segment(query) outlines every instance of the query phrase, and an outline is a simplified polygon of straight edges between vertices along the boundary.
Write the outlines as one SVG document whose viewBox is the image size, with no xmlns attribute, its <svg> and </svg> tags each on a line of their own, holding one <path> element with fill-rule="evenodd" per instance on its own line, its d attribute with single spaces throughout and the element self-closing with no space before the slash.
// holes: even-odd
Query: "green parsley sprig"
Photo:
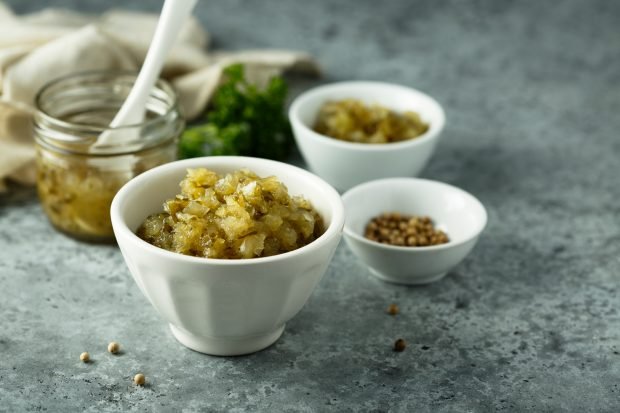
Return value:
<svg viewBox="0 0 620 413">
<path fill-rule="evenodd" d="M 213 98 L 211 107 L 206 111 L 204 123 L 186 128 L 179 143 L 179 157 L 184 158 L 212 155 L 234 155 L 253 156 L 274 159 L 284 159 L 289 153 L 293 141 L 290 125 L 284 111 L 284 107 L 288 88 L 286 82 L 280 77 L 273 77 L 263 90 L 245 80 L 243 64 L 235 64 L 224 69 L 224 82 L 220 85 Z"/>
</svg>

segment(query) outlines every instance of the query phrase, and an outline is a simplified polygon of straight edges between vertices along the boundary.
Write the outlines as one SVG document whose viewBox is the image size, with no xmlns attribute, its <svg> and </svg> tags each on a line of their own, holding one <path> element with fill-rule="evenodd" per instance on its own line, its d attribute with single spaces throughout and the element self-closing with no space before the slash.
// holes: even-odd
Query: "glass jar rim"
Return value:
<svg viewBox="0 0 620 413">
<path fill-rule="evenodd" d="M 77 129 L 91 132 L 120 131 L 145 127 L 152 125 L 171 115 L 172 112 L 178 110 L 178 95 L 172 87 L 169 82 L 161 78 L 157 80 L 151 93 L 158 89 L 171 98 L 165 113 L 150 119 L 146 118 L 143 122 L 112 127 L 97 126 L 62 120 L 52 115 L 42 108 L 42 101 L 47 93 L 53 88 L 62 83 L 74 79 L 86 79 L 90 77 L 96 78 L 98 75 L 102 78 L 108 77 L 112 79 L 126 77 L 131 77 L 134 82 L 139 72 L 128 70 L 89 70 L 74 72 L 53 79 L 44 84 L 35 96 L 35 107 L 37 114 L 50 124 L 64 128 Z"/>
</svg>

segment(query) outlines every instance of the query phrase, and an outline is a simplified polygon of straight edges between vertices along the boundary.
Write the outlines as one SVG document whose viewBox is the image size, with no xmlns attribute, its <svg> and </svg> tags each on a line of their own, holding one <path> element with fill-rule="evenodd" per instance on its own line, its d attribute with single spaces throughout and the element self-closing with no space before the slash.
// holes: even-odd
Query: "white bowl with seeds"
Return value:
<svg viewBox="0 0 620 413">
<path fill-rule="evenodd" d="M 474 247 L 487 222 L 487 214 L 483 205 L 472 195 L 456 187 L 436 181 L 414 178 L 387 178 L 364 183 L 349 190 L 342 197 L 345 208 L 346 221 L 344 231 L 344 237 L 348 246 L 362 262 L 368 266 L 372 274 L 385 281 L 404 284 L 424 284 L 436 281 L 442 278 L 465 258 Z M 431 217 L 436 229 L 447 235 L 449 242 L 436 245 L 414 246 L 402 246 L 376 242 L 367 238 L 367 226 L 372 219 L 386 213 Z"/>
</svg>

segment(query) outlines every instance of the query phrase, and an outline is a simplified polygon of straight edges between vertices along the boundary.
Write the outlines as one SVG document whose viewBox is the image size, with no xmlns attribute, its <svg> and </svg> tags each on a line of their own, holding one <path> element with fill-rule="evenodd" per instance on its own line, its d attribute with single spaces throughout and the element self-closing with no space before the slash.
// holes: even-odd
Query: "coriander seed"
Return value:
<svg viewBox="0 0 620 413">
<path fill-rule="evenodd" d="M 120 347 L 119 343 L 112 341 L 114 342 L 110 342 L 108 346 L 108 352 L 109 352 L 113 354 L 119 353 L 118 352 L 120 348 Z"/>
<path fill-rule="evenodd" d="M 88 352 L 84 352 L 80 354 L 80 360 L 85 363 L 88 363 L 90 360 L 90 356 Z"/>
<path fill-rule="evenodd" d="M 390 304 L 387 309 L 387 313 L 394 316 L 395 315 L 399 314 L 399 307 L 395 304 Z"/>
<path fill-rule="evenodd" d="M 365 229 L 364 236 L 371 241 L 398 246 L 419 247 L 443 244 L 449 242 L 447 235 L 442 231 L 435 228 L 433 222 L 430 217 L 424 216 L 409 216 L 397 213 L 384 213 L 371 219 Z"/>
<path fill-rule="evenodd" d="M 145 377 L 143 374 L 139 373 L 135 375 L 133 379 L 134 383 L 139 386 L 143 386 L 145 383 Z"/>
<path fill-rule="evenodd" d="M 400 338 L 395 341 L 393 349 L 396 352 L 400 352 L 404 351 L 406 347 L 406 341 Z"/>
</svg>

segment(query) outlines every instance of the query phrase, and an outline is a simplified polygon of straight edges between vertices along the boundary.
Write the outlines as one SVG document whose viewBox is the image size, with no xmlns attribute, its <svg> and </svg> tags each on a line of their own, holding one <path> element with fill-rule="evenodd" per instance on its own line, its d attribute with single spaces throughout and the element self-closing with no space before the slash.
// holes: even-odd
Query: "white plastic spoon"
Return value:
<svg viewBox="0 0 620 413">
<path fill-rule="evenodd" d="M 146 109 L 146 104 L 153 87 L 159 76 L 166 58 L 179 33 L 182 26 L 190 15 L 198 0 L 165 0 L 157 26 L 143 65 L 135 82 L 127 98 L 110 124 L 111 129 L 126 125 L 135 125 L 140 123 L 144 120 Z M 127 140 L 126 134 L 118 133 L 110 130 L 101 134 L 91 148 L 91 152 L 95 152 L 101 147 Z"/>
</svg>

